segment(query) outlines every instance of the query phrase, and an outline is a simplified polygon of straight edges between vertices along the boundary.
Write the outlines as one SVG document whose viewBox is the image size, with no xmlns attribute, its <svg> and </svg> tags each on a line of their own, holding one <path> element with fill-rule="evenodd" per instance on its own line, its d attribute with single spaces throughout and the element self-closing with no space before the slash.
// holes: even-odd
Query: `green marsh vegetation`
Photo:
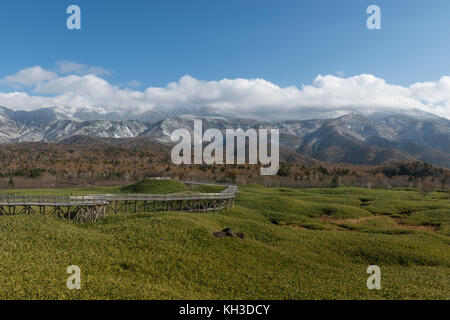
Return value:
<svg viewBox="0 0 450 320">
<path fill-rule="evenodd" d="M 423 197 L 418 190 L 388 190 L 353 188 L 310 189 L 268 188 L 258 185 L 240 186 L 240 193 L 234 209 L 218 213 L 155 212 L 111 215 L 96 224 L 70 222 L 51 216 L 0 216 L 0 299 L 418 299 L 450 299 L 450 202 L 446 193 L 432 192 Z M 1 190 L 2 194 L 51 194 L 56 195 L 124 192 L 120 186 L 68 189 Z M 71 265 L 80 266 L 82 275 L 82 290 L 68 290 L 66 268 Z M 368 290 L 366 268 L 374 264 L 381 267 L 381 290 Z M 190 191 L 186 186 L 170 184 L 166 181 L 152 186 L 151 192 L 165 193 Z M 245 234 L 245 238 L 215 238 L 211 233 L 228 227 Z"/>
</svg>

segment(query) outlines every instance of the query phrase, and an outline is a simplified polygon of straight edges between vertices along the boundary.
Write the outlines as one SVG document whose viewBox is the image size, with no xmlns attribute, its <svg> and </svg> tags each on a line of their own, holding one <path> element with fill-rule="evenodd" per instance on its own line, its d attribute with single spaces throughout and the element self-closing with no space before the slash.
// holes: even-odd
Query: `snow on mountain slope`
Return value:
<svg viewBox="0 0 450 320">
<path fill-rule="evenodd" d="M 176 129 L 185 128 L 192 133 L 194 120 L 202 120 L 203 131 L 212 128 L 219 129 L 224 133 L 225 129 L 276 128 L 280 130 L 280 145 L 303 155 L 332 162 L 369 163 L 380 163 L 387 161 L 419 159 L 450 168 L 450 121 L 433 115 L 414 112 L 409 115 L 392 112 L 368 116 L 352 112 L 330 119 L 293 120 L 277 122 L 269 122 L 216 115 L 214 110 L 198 108 L 194 114 L 172 116 L 153 110 L 140 114 L 127 114 L 126 111 L 113 113 L 107 112 L 101 108 L 85 108 L 77 110 L 67 110 L 59 107 L 45 108 L 32 111 L 16 111 L 0 106 L 0 143 L 12 143 L 28 141 L 58 142 L 74 136 L 83 136 L 113 138 L 127 138 L 139 136 L 160 142 L 169 143 L 171 134 Z M 207 115 L 201 116 L 197 114 L 203 112 Z"/>
</svg>

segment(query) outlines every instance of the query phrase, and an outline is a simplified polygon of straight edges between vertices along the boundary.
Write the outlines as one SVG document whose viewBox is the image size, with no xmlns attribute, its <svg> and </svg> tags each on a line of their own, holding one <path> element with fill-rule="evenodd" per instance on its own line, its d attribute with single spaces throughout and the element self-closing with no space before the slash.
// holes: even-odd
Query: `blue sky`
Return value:
<svg viewBox="0 0 450 320">
<path fill-rule="evenodd" d="M 364 0 L 329 1 L 320 0 L 308 1 L 226 0 L 166 0 L 154 1 L 132 0 L 125 1 L 87 0 L 15 0 L 2 2 L 0 6 L 0 31 L 3 45 L 0 51 L 0 77 L 34 65 L 52 67 L 55 61 L 68 60 L 103 67 L 114 72 L 110 79 L 115 83 L 127 83 L 135 79 L 145 86 L 163 86 L 187 74 L 203 80 L 216 80 L 224 78 L 251 78 L 260 77 L 283 86 L 309 84 L 319 74 L 334 74 L 342 70 L 347 75 L 371 73 L 391 83 L 407 85 L 419 81 L 433 81 L 450 72 L 450 1 L 444 0 L 425 1 L 401 0 L 390 1 Z M 66 9 L 69 4 L 78 4 L 82 10 L 82 31 L 70 31 L 65 28 Z M 369 31 L 365 26 L 367 15 L 365 11 L 369 4 L 378 4 L 382 11 L 382 30 Z"/>
<path fill-rule="evenodd" d="M 450 94 L 446 93 L 450 87 L 450 0 L 398 0 L 313 0 L 158 0 L 119 0 L 13 0 L 0 3 L 0 105 L 21 108 L 32 108 L 60 103 L 75 106 L 85 105 L 118 108 L 124 105 L 142 108 L 167 107 L 189 100 L 188 105 L 200 104 L 239 107 L 235 102 L 240 99 L 256 107 L 272 100 L 272 109 L 283 103 L 293 108 L 323 106 L 337 108 L 343 105 L 375 107 L 395 106 L 421 109 L 450 117 Z M 82 30 L 67 30 L 66 25 L 66 8 L 73 3 L 81 7 L 82 14 Z M 368 30 L 366 26 L 366 8 L 373 3 L 381 7 L 382 30 Z M 80 79 L 57 71 L 62 61 L 80 64 L 78 72 L 71 72 Z M 232 83 L 215 81 L 240 78 L 250 80 L 245 83 L 237 81 Z M 294 85 L 299 91 L 278 90 Z M 215 97 L 201 95 L 216 90 Z M 378 101 L 377 96 L 389 95 L 384 101 Z M 369 100 L 369 92 L 374 92 L 378 95 Z M 136 90 L 133 94 L 119 90 L 125 89 Z M 26 73 L 16 76 L 17 72 L 25 69 Z M 175 89 L 166 86 L 175 81 Z M 360 94 L 350 98 L 352 91 Z M 253 79 L 263 79 L 268 82 L 258 82 Z M 147 91 L 149 87 L 162 89 Z M 10 92 L 21 93 L 12 97 Z M 91 73 L 97 78 L 85 76 Z M 341 81 L 333 76 L 349 80 Z M 50 101 L 46 97 L 58 97 Z M 333 91 L 338 86 L 339 92 Z"/>
</svg>

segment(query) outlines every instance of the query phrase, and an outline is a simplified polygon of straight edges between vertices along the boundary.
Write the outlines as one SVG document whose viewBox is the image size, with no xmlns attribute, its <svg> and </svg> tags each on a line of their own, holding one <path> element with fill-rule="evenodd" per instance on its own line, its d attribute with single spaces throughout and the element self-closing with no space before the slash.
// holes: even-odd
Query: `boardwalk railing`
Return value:
<svg viewBox="0 0 450 320">
<path fill-rule="evenodd" d="M 108 200 L 102 195 L 96 196 L 82 196 L 78 197 L 70 196 L 51 196 L 47 195 L 43 196 L 35 195 L 0 195 L 0 205 L 10 205 L 21 206 L 25 205 L 30 206 L 39 206 L 43 205 L 48 206 L 76 206 L 103 205 L 108 204 Z"/>
<path fill-rule="evenodd" d="M 199 193 L 197 194 L 169 194 L 165 195 L 161 194 L 103 194 L 102 197 L 109 201 L 161 201 L 196 200 L 211 200 L 215 199 L 219 200 L 224 199 L 230 199 L 235 198 L 235 194 L 227 193 Z"/>
</svg>

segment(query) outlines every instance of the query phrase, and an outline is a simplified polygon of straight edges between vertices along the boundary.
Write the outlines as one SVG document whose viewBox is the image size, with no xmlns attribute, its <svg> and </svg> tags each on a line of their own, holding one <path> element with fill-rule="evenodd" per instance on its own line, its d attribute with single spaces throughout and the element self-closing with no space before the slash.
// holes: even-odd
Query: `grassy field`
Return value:
<svg viewBox="0 0 450 320">
<path fill-rule="evenodd" d="M 371 190 L 355 188 L 314 189 L 267 188 L 257 185 L 241 186 L 237 205 L 231 210 L 218 214 L 172 212 L 112 215 L 97 224 L 85 224 L 65 221 L 51 216 L 0 216 L 0 299 L 415 299 L 450 298 L 450 201 L 444 193 L 435 192 L 424 197 L 415 190 Z M 124 192 L 120 187 L 108 188 L 25 190 L 1 190 L 5 194 L 74 194 Z M 66 268 L 71 265 L 80 266 L 82 274 L 82 289 L 70 291 L 66 287 Z M 382 290 L 368 290 L 366 268 L 373 264 L 380 266 Z M 245 238 L 215 238 L 211 233 L 227 227 L 245 234 Z M 161 185 L 157 187 L 159 192 L 179 192 L 178 187 Z"/>
</svg>

